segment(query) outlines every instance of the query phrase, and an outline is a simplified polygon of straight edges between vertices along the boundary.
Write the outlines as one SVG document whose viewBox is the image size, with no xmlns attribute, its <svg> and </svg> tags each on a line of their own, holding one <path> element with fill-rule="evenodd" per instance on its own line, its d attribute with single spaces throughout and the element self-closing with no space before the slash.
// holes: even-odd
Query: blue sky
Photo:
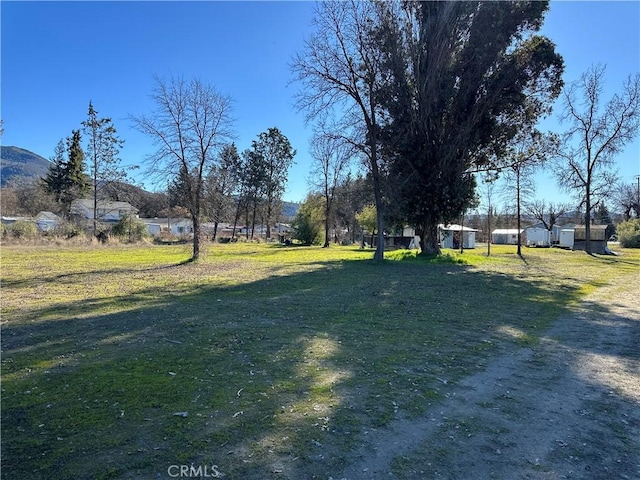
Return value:
<svg viewBox="0 0 640 480">
<path fill-rule="evenodd" d="M 153 105 L 149 97 L 154 85 L 153 75 L 195 77 L 210 83 L 233 100 L 237 144 L 240 150 L 248 148 L 257 135 L 271 127 L 278 127 L 297 150 L 296 163 L 289 172 L 289 183 L 284 199 L 301 202 L 306 195 L 310 161 L 308 144 L 311 128 L 305 127 L 303 115 L 294 110 L 294 94 L 299 85 L 290 83 L 292 76 L 288 66 L 293 55 L 303 49 L 303 40 L 312 32 L 313 2 L 23 2 L 1 1 L 1 117 L 5 123 L 2 144 L 22 147 L 49 158 L 59 140 L 68 136 L 85 118 L 90 99 L 101 116 L 110 116 L 125 143 L 120 155 L 124 164 L 141 164 L 153 148 L 150 140 L 135 130 L 127 117 L 151 112 Z M 607 98 L 619 89 L 626 75 L 640 71 L 640 2 L 552 2 L 543 30 L 556 44 L 566 63 L 565 82 L 573 82 L 593 63 L 607 64 Z M 640 172 L 640 141 L 635 141 L 616 159 L 622 179 L 631 184 Z M 538 178 L 538 196 L 558 200 L 555 181 L 542 173 Z M 557 110 L 544 124 L 546 128 L 558 130 Z"/>
</svg>

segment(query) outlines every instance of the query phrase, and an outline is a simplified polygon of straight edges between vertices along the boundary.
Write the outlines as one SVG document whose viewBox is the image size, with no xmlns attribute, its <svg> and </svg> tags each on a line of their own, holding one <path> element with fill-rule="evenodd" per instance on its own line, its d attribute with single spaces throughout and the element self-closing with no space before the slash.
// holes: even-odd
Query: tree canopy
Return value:
<svg viewBox="0 0 640 480">
<path fill-rule="evenodd" d="M 372 180 L 380 237 L 386 220 L 415 225 L 422 240 L 422 253 L 438 253 L 437 225 L 458 217 L 475 199 L 475 181 L 472 172 L 498 167 L 503 161 L 507 147 L 519 130 L 532 125 L 549 112 L 553 101 L 562 89 L 563 61 L 550 40 L 536 34 L 542 24 L 549 2 L 392 2 L 323 2 L 316 18 L 317 31 L 307 43 L 306 55 L 298 55 L 293 63 L 294 72 L 307 88 L 297 103 L 314 119 L 335 108 L 345 111 L 335 135 L 344 137 L 366 155 Z"/>
<path fill-rule="evenodd" d="M 397 202 L 404 220 L 416 225 L 422 240 L 422 253 L 438 253 L 437 224 L 455 219 L 474 198 L 475 182 L 471 172 L 488 168 L 501 159 L 508 144 L 523 126 L 532 124 L 549 111 L 551 103 L 559 94 L 562 87 L 563 62 L 549 39 L 532 34 L 541 27 L 548 2 L 408 2 L 381 4 L 383 21 L 376 33 L 385 56 L 385 76 L 389 79 L 379 94 L 387 115 L 382 137 Z"/>
</svg>

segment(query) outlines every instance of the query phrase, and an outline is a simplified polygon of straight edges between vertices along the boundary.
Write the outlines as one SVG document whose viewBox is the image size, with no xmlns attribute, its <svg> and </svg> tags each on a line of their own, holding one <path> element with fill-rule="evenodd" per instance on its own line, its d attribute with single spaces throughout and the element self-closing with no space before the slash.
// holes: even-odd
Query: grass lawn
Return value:
<svg viewBox="0 0 640 480">
<path fill-rule="evenodd" d="M 407 251 L 390 252 L 383 264 L 371 262 L 372 251 L 349 247 L 280 247 L 255 243 L 206 246 L 201 262 L 188 264 L 189 246 L 2 247 L 2 470 L 8 478 L 43 479 L 173 478 L 180 465 L 193 465 L 204 476 L 221 474 L 230 479 L 326 478 L 339 475 L 368 431 L 386 425 L 396 418 L 416 417 L 443 396 L 444 387 L 483 368 L 493 355 L 535 343 L 539 334 L 573 302 L 619 275 L 637 278 L 640 251 L 624 250 L 620 256 L 602 257 L 555 249 L 524 249 L 524 261 L 515 255 L 515 247 L 493 246 L 491 258 L 480 248 L 429 260 Z"/>
</svg>

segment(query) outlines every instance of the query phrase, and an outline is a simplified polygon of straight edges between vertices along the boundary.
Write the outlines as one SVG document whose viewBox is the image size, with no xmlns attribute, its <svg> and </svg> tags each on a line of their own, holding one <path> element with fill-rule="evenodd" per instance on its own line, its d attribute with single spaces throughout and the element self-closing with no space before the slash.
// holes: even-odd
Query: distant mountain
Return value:
<svg viewBox="0 0 640 480">
<path fill-rule="evenodd" d="M 28 179 L 45 177 L 48 171 L 50 163 L 47 159 L 28 150 L 13 146 L 2 146 L 0 149 L 0 185 L 5 186 L 8 181 L 23 178 Z"/>
<path fill-rule="evenodd" d="M 283 206 L 282 217 L 286 217 L 287 221 L 289 219 L 293 219 L 296 215 L 301 204 L 292 202 L 285 202 L 287 201 L 283 202 Z"/>
</svg>

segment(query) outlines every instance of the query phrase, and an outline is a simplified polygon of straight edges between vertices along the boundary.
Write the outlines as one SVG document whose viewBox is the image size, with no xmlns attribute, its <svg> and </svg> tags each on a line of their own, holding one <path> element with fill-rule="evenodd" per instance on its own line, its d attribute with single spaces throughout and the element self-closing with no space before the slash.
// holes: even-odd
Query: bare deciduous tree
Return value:
<svg viewBox="0 0 640 480">
<path fill-rule="evenodd" d="M 200 224 L 201 206 L 204 188 L 204 176 L 215 162 L 219 149 L 230 141 L 232 134 L 231 99 L 217 92 L 213 87 L 196 79 L 189 81 L 179 78 L 164 79 L 156 78 L 156 87 L 152 95 L 157 108 L 152 114 L 132 118 L 138 129 L 153 138 L 157 151 L 149 157 L 149 171 L 158 175 L 175 177 L 181 172 L 189 172 L 184 181 L 189 200 L 187 205 L 192 219 L 194 236 L 192 261 L 198 260 L 200 253 Z"/>
<path fill-rule="evenodd" d="M 617 174 L 613 167 L 615 156 L 630 142 L 634 139 L 640 127 L 640 74 L 630 76 L 625 80 L 621 94 L 616 94 L 602 107 L 601 103 L 603 90 L 605 68 L 601 66 L 593 66 L 563 92 L 564 110 L 562 119 L 570 124 L 564 135 L 563 141 L 555 153 L 558 165 L 556 174 L 559 185 L 566 190 L 575 194 L 585 212 L 584 221 L 586 229 L 585 250 L 591 254 L 590 235 L 590 222 L 592 210 L 600 200 L 610 195 L 616 183 Z"/>
<path fill-rule="evenodd" d="M 516 135 L 506 154 L 508 166 L 505 171 L 505 175 L 507 194 L 515 201 L 518 237 L 517 242 L 517 255 L 522 256 L 522 245 L 521 224 L 523 199 L 532 196 L 535 191 L 535 183 L 532 177 L 537 168 L 541 166 L 545 160 L 548 152 L 556 147 L 556 138 L 551 135 L 545 135 L 534 129 L 525 128 Z"/>
<path fill-rule="evenodd" d="M 374 259 L 382 260 L 384 253 L 383 229 L 384 209 L 382 190 L 382 173 L 380 168 L 378 131 L 380 110 L 376 96 L 380 82 L 381 54 L 370 34 L 376 16 L 375 3 L 351 0 L 342 2 L 329 1 L 320 3 L 315 18 L 316 31 L 306 43 L 304 52 L 295 56 L 291 67 L 297 80 L 301 81 L 305 88 L 296 101 L 299 108 L 306 111 L 308 119 L 321 118 L 335 106 L 343 111 L 341 136 L 353 145 L 368 159 L 367 165 L 372 177 L 375 202 L 378 213 L 378 242 Z"/>
<path fill-rule="evenodd" d="M 324 220 L 325 238 L 323 247 L 329 247 L 329 227 L 333 204 L 337 188 L 343 183 L 348 173 L 348 168 L 355 152 L 353 146 L 347 143 L 343 139 L 337 138 L 321 130 L 316 131 L 312 139 L 310 151 L 314 161 L 311 172 L 311 184 L 322 192 L 324 203 Z"/>
<path fill-rule="evenodd" d="M 628 184 L 621 184 L 616 190 L 614 194 L 614 198 L 616 202 L 622 210 L 624 220 L 630 220 L 632 217 L 632 212 L 635 212 L 635 218 L 640 218 L 640 177 L 636 177 L 638 181 L 636 185 Z"/>
<path fill-rule="evenodd" d="M 535 201 L 525 203 L 525 212 L 529 215 L 542 223 L 547 230 L 551 231 L 561 217 L 565 215 L 572 210 L 571 204 L 563 203 L 548 203 L 544 200 L 533 200 Z"/>
</svg>

